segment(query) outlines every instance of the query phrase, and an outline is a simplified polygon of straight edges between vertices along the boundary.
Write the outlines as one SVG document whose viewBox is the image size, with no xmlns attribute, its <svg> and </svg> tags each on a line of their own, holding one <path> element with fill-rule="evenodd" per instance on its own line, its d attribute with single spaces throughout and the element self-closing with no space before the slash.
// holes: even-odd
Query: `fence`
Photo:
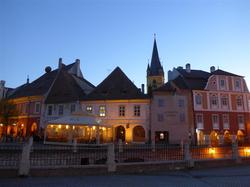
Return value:
<svg viewBox="0 0 250 187">
<path fill-rule="evenodd" d="M 163 163 L 188 163 L 188 166 L 193 166 L 193 162 L 200 161 L 218 160 L 229 159 L 239 161 L 246 158 L 250 158 L 250 147 L 239 147 L 235 143 L 231 148 L 230 146 L 224 147 L 212 147 L 190 146 L 186 143 L 183 147 L 179 146 L 172 146 L 163 144 L 161 145 L 137 144 L 108 144 L 99 146 L 95 145 L 77 146 L 76 144 L 73 146 L 63 146 L 53 145 L 33 144 L 32 139 L 29 143 L 23 144 L 0 144 L 0 169 L 18 169 L 20 175 L 26 175 L 29 173 L 29 169 L 34 169 L 45 168 L 49 169 L 60 168 L 103 167 L 107 167 L 109 171 L 115 171 L 117 165 L 130 164 L 134 163 L 138 164 Z"/>
</svg>

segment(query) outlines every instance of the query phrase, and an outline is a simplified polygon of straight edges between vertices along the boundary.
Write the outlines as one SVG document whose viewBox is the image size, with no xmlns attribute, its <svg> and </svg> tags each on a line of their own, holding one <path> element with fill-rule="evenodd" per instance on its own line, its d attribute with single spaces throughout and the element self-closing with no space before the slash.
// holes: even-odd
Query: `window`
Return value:
<svg viewBox="0 0 250 187">
<path fill-rule="evenodd" d="M 163 114 L 158 114 L 157 116 L 157 120 L 160 122 L 164 121 L 164 117 Z"/>
<path fill-rule="evenodd" d="M 86 110 L 88 113 L 92 113 L 92 106 L 86 106 Z"/>
<path fill-rule="evenodd" d="M 35 103 L 35 113 L 39 113 L 40 111 L 40 103 Z"/>
<path fill-rule="evenodd" d="M 63 115 L 64 111 L 64 106 L 63 105 L 59 105 L 58 113 L 59 115 Z"/>
<path fill-rule="evenodd" d="M 125 106 L 121 105 L 120 107 L 119 105 L 119 116 L 123 116 L 121 117 L 125 116 Z"/>
<path fill-rule="evenodd" d="M 185 113 L 180 113 L 179 118 L 180 118 L 180 122 L 185 122 Z"/>
<path fill-rule="evenodd" d="M 158 107 L 164 107 L 165 105 L 164 99 L 158 99 Z"/>
<path fill-rule="evenodd" d="M 48 105 L 48 110 L 46 111 L 48 111 L 47 115 L 51 116 L 52 115 L 53 107 L 51 104 L 49 107 Z"/>
<path fill-rule="evenodd" d="M 219 122 L 218 115 L 217 114 L 213 114 L 212 117 L 212 121 L 213 129 L 219 129 Z"/>
<path fill-rule="evenodd" d="M 99 116 L 104 117 L 106 116 L 106 107 L 104 106 L 99 106 Z"/>
<path fill-rule="evenodd" d="M 220 86 L 221 88 L 225 88 L 225 81 L 226 80 L 222 79 L 220 81 Z"/>
<path fill-rule="evenodd" d="M 235 82 L 235 86 L 236 90 L 240 90 L 241 86 L 241 84 L 240 80 L 236 80 Z"/>
<path fill-rule="evenodd" d="M 238 115 L 238 123 L 239 129 L 245 129 L 244 122 L 244 116 L 242 115 Z"/>
<path fill-rule="evenodd" d="M 223 107 L 227 107 L 228 105 L 228 98 L 226 97 L 222 97 L 221 99 L 221 103 Z"/>
<path fill-rule="evenodd" d="M 223 125 L 224 129 L 229 129 L 229 115 L 227 114 L 223 114 L 222 119 L 223 117 Z"/>
<path fill-rule="evenodd" d="M 184 107 L 184 99 L 179 99 L 178 102 L 178 106 L 180 107 Z"/>
<path fill-rule="evenodd" d="M 218 97 L 216 95 L 212 95 L 211 98 L 211 103 L 212 107 L 218 107 Z"/>
<path fill-rule="evenodd" d="M 243 104 L 242 101 L 242 97 L 241 96 L 237 96 L 236 101 L 237 107 L 241 108 Z"/>
<path fill-rule="evenodd" d="M 134 116 L 140 116 L 140 105 L 135 105 L 134 108 Z"/>
<path fill-rule="evenodd" d="M 70 110 L 71 112 L 72 113 L 76 111 L 76 105 L 75 104 L 71 104 Z"/>
<path fill-rule="evenodd" d="M 198 95 L 195 95 L 195 101 L 196 105 L 201 105 L 202 103 L 202 99 L 200 94 L 196 94 Z"/>
<path fill-rule="evenodd" d="M 203 115 L 201 114 L 196 114 L 196 121 L 197 129 L 204 129 L 203 124 Z"/>
</svg>

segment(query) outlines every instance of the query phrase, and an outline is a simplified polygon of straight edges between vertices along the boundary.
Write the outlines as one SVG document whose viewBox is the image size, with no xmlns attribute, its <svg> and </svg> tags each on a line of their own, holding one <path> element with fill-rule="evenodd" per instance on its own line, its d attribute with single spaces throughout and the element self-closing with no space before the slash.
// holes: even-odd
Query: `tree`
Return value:
<svg viewBox="0 0 250 187">
<path fill-rule="evenodd" d="M 17 116 L 18 114 L 16 107 L 16 105 L 11 101 L 6 99 L 2 99 L 0 102 L 0 123 L 4 125 L 5 126 L 4 130 L 5 128 L 5 133 L 3 134 L 7 135 L 7 127 L 9 123 L 10 118 L 13 117 Z"/>
</svg>

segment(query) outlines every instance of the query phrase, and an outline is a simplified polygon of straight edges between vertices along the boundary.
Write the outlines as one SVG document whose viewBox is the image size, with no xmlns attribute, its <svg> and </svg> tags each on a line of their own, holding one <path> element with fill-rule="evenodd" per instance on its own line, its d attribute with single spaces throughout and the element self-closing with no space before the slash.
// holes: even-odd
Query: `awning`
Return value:
<svg viewBox="0 0 250 187">
<path fill-rule="evenodd" d="M 95 126 L 93 125 L 97 126 L 100 125 L 101 121 L 101 120 L 95 118 L 95 117 L 90 116 L 86 116 L 70 115 L 72 116 L 67 116 L 54 120 L 49 121 L 47 124 L 59 124 L 76 125 L 82 125 Z"/>
</svg>

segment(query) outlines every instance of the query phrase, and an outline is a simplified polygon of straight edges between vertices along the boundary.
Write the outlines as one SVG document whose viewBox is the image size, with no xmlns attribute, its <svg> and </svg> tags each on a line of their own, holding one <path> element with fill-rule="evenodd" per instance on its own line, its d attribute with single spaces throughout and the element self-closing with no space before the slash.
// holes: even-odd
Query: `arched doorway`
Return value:
<svg viewBox="0 0 250 187">
<path fill-rule="evenodd" d="M 227 145 L 231 145 L 232 142 L 230 133 L 227 129 L 224 133 L 224 144 Z"/>
<path fill-rule="evenodd" d="M 205 143 L 204 140 L 205 139 L 204 136 L 204 132 L 201 130 L 196 130 L 197 136 L 197 141 L 198 145 L 203 145 Z"/>
<path fill-rule="evenodd" d="M 116 136 L 116 141 L 119 141 L 121 139 L 123 143 L 125 140 L 125 128 L 122 126 L 118 126 L 118 128 L 117 126 L 115 130 Z"/>
<path fill-rule="evenodd" d="M 37 133 L 37 125 L 34 121 L 34 123 L 32 123 L 30 131 L 30 134 L 31 136 Z"/>
<path fill-rule="evenodd" d="M 242 130 L 238 130 L 237 133 L 237 139 L 239 144 L 243 144 L 244 142 L 244 134 Z"/>
<path fill-rule="evenodd" d="M 217 132 L 213 131 L 212 131 L 210 135 L 211 145 L 214 146 L 218 146 L 218 136 Z"/>
<path fill-rule="evenodd" d="M 140 126 L 136 126 L 135 128 L 134 126 L 133 133 L 133 141 L 136 142 L 144 142 L 145 140 L 145 132 L 144 128 Z"/>
</svg>

